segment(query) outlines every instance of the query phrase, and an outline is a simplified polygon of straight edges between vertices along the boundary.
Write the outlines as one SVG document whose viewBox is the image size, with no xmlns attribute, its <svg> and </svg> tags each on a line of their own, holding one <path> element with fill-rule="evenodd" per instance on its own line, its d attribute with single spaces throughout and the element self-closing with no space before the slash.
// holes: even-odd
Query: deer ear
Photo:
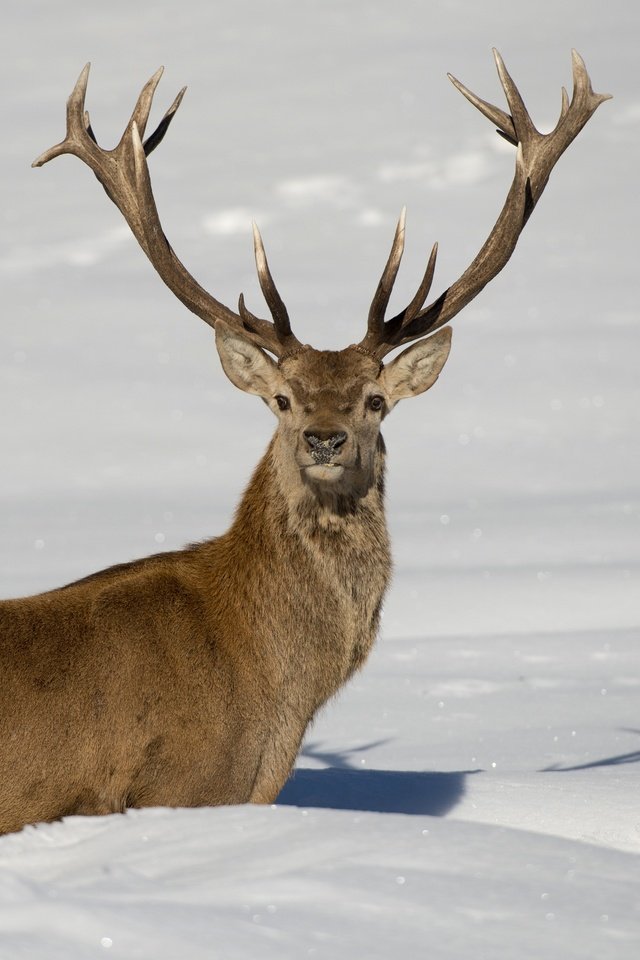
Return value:
<svg viewBox="0 0 640 960">
<path fill-rule="evenodd" d="M 216 345 L 224 371 L 233 384 L 243 391 L 269 399 L 276 393 L 282 379 L 276 364 L 265 352 L 243 337 L 222 321 L 218 320 L 215 327 Z"/>
<path fill-rule="evenodd" d="M 433 335 L 414 344 L 402 353 L 383 369 L 380 379 L 392 403 L 404 398 L 418 395 L 431 387 L 437 379 L 449 355 L 452 332 L 450 327 L 445 327 Z"/>
</svg>

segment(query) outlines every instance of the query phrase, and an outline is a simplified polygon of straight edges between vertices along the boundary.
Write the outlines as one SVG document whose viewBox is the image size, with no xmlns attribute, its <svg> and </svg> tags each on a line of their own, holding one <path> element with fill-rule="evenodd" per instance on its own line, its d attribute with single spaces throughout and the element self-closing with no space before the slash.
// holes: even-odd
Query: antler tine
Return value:
<svg viewBox="0 0 640 960">
<path fill-rule="evenodd" d="M 155 92 L 163 71 L 161 67 L 147 82 L 138 97 L 122 138 L 114 150 L 107 151 L 98 147 L 85 107 L 85 101 L 90 65 L 86 64 L 67 102 L 67 129 L 65 139 L 39 156 L 32 164 L 37 167 L 60 155 L 68 153 L 78 156 L 93 172 L 124 217 L 141 247 L 164 282 L 187 308 L 213 327 L 219 319 L 241 331 L 252 342 L 278 356 L 295 343 L 286 311 L 266 268 L 267 288 L 274 292 L 267 298 L 274 314 L 275 323 L 249 315 L 247 311 L 241 316 L 217 300 L 202 287 L 185 268 L 172 249 L 163 232 L 153 194 L 146 157 L 162 140 L 182 100 L 186 87 L 180 91 L 155 130 L 143 144 L 143 139 Z M 265 281 L 264 270 L 261 283 Z"/>
<path fill-rule="evenodd" d="M 498 51 L 494 47 L 493 54 L 497 70 L 511 113 L 511 119 L 515 134 L 515 142 L 524 142 L 535 137 L 538 133 L 525 106 L 524 102 Z"/>
<path fill-rule="evenodd" d="M 143 140 L 156 89 L 164 71 L 164 67 L 161 65 L 143 87 L 138 97 L 123 137 L 127 136 L 126 131 L 134 122 L 138 129 L 141 140 Z"/>
<path fill-rule="evenodd" d="M 84 106 L 91 64 L 88 61 L 80 74 L 71 94 L 67 102 L 67 138 L 73 135 L 77 136 L 84 131 Z"/>
<path fill-rule="evenodd" d="M 502 134 L 506 139 L 514 145 L 517 145 L 517 137 L 511 116 L 498 107 L 480 98 L 459 81 L 450 73 L 447 73 L 448 78 L 458 91 L 487 118 L 498 127 L 498 132 Z"/>
<path fill-rule="evenodd" d="M 246 306 L 242 292 L 239 296 L 238 310 L 242 323 L 242 331 L 252 336 L 261 345 L 279 357 L 285 352 L 296 346 L 298 342 L 293 335 L 287 340 L 281 339 L 275 331 L 274 324 L 253 314 Z"/>
<path fill-rule="evenodd" d="M 91 124 L 89 112 L 85 110 L 84 117 L 84 121 L 85 129 L 87 133 L 94 143 L 97 143 L 95 135 Z"/>
<path fill-rule="evenodd" d="M 181 89 L 159 123 L 154 132 L 145 140 L 144 136 L 156 89 L 164 71 L 164 67 L 161 66 L 146 83 L 139 96 L 122 139 L 127 136 L 127 131 L 132 124 L 136 123 L 140 136 L 143 141 L 144 152 L 147 157 L 161 142 L 182 101 L 186 91 L 186 86 Z"/>
<path fill-rule="evenodd" d="M 240 292 L 238 304 L 238 312 L 244 323 L 247 328 L 255 327 L 262 321 L 255 315 L 247 308 L 245 303 L 244 294 Z"/>
<path fill-rule="evenodd" d="M 186 86 L 179 91 L 170 107 L 168 108 L 156 129 L 144 142 L 144 149 L 147 156 L 160 144 L 164 137 L 168 128 L 178 109 L 187 90 Z"/>
<path fill-rule="evenodd" d="M 404 251 L 406 212 L 406 206 L 403 207 L 398 220 L 390 253 L 370 306 L 368 317 L 368 336 L 377 342 L 384 329 L 384 319 L 386 310 L 395 281 Z"/>
<path fill-rule="evenodd" d="M 435 271 L 438 248 L 437 241 L 433 246 L 430 254 L 424 276 L 416 293 L 413 299 L 407 307 L 393 318 L 387 322 L 385 326 L 388 333 L 396 332 L 407 327 L 415 318 L 423 306 L 431 287 Z"/>
<path fill-rule="evenodd" d="M 32 162 L 31 167 L 41 167 L 52 159 L 66 153 L 73 153 L 81 157 L 80 146 L 88 132 L 85 125 L 85 117 L 84 104 L 91 63 L 87 62 L 82 70 L 67 102 L 66 113 L 66 135 L 64 140 L 45 151 Z"/>
<path fill-rule="evenodd" d="M 572 119 L 571 130 L 575 129 L 575 133 L 566 132 L 565 137 L 575 137 L 600 104 L 612 98 L 610 94 L 595 94 L 583 59 L 577 51 L 573 48 L 572 57 L 573 94 L 567 114 L 561 118 L 556 128 L 559 129 L 568 116 Z"/>
<path fill-rule="evenodd" d="M 295 340 L 286 307 L 275 285 L 269 267 L 261 235 L 257 225 L 254 221 L 252 225 L 253 230 L 254 250 L 258 277 L 261 289 L 273 318 L 273 324 L 277 335 L 280 341 L 290 344 Z"/>
<path fill-rule="evenodd" d="M 573 75 L 573 95 L 570 103 L 564 89 L 560 118 L 554 130 L 542 135 L 533 124 L 519 92 L 498 52 L 494 50 L 495 61 L 511 114 L 479 98 L 449 74 L 454 85 L 478 110 L 498 126 L 498 132 L 517 147 L 514 177 L 502 210 L 491 232 L 475 258 L 461 276 L 430 305 L 410 316 L 415 299 L 407 310 L 384 325 L 376 341 L 369 330 L 361 345 L 373 350 L 381 358 L 399 346 L 425 336 L 447 323 L 483 289 L 505 266 L 514 250 L 521 232 L 543 191 L 555 164 L 601 103 L 610 98 L 608 94 L 594 94 L 584 62 L 576 51 L 572 51 Z"/>
</svg>

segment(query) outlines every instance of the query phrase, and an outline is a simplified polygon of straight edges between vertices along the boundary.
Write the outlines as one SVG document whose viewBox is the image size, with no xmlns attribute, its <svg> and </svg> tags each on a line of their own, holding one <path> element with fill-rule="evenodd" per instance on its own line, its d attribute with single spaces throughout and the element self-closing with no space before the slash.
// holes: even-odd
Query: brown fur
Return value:
<svg viewBox="0 0 640 960">
<path fill-rule="evenodd" d="M 0 603 L 0 832 L 74 813 L 103 814 L 137 806 L 273 802 L 288 777 L 306 727 L 317 711 L 364 662 L 377 632 L 380 607 L 391 569 L 383 503 L 384 445 L 378 429 L 385 410 L 374 412 L 367 406 L 370 393 L 383 395 L 388 410 L 394 399 L 381 379 L 379 363 L 350 348 L 338 353 L 305 350 L 278 366 L 262 351 L 220 326 L 218 344 L 225 368 L 235 381 L 246 374 L 245 352 L 238 372 L 238 347 L 248 350 L 261 371 L 239 385 L 263 396 L 280 418 L 279 426 L 244 495 L 229 532 L 214 540 L 110 568 L 48 593 Z M 345 429 L 349 437 L 332 459 L 341 463 L 339 480 L 309 477 L 318 471 L 303 433 L 307 429 Z M 274 397 L 287 392 L 291 408 L 280 412 Z"/>
</svg>

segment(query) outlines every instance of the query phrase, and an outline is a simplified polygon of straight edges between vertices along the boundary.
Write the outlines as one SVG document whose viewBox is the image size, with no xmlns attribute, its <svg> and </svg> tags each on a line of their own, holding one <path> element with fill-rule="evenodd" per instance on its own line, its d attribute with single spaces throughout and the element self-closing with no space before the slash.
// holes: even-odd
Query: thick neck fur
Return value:
<svg viewBox="0 0 640 960">
<path fill-rule="evenodd" d="M 300 545 L 319 551 L 318 563 L 339 562 L 349 554 L 358 555 L 364 550 L 372 550 L 383 567 L 388 568 L 388 541 L 384 508 L 384 469 L 385 451 L 383 439 L 379 438 L 372 466 L 356 478 L 331 484 L 309 482 L 292 458 L 282 450 L 280 438 L 276 433 L 258 466 L 238 508 L 235 521 L 227 536 L 254 539 L 257 535 L 261 543 L 277 543 L 279 555 L 287 557 L 288 543 L 292 547 Z"/>
<path fill-rule="evenodd" d="M 276 435 L 258 466 L 240 504 L 232 528 L 219 540 L 228 602 L 240 604 L 234 614 L 241 622 L 258 621 L 260 638 L 278 650 L 283 673 L 292 670 L 309 673 L 309 692 L 313 701 L 319 703 L 332 693 L 365 659 L 376 636 L 382 599 L 390 576 L 390 552 L 383 505 L 384 443 L 379 439 L 368 483 L 352 489 L 324 489 L 305 483 L 300 473 L 283 455 Z"/>
</svg>

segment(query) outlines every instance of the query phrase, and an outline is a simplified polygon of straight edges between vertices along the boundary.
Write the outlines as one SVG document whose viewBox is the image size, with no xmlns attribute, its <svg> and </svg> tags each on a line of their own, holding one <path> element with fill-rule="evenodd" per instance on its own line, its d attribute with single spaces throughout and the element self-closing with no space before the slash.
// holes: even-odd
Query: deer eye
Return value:
<svg viewBox="0 0 640 960">
<path fill-rule="evenodd" d="M 384 398 L 379 395 L 375 395 L 369 398 L 368 403 L 369 408 L 374 411 L 379 411 L 383 408 L 384 404 Z"/>
<path fill-rule="evenodd" d="M 290 403 L 288 398 L 282 395 L 277 395 L 275 398 L 277 404 L 280 410 L 284 411 L 290 408 Z"/>
</svg>

